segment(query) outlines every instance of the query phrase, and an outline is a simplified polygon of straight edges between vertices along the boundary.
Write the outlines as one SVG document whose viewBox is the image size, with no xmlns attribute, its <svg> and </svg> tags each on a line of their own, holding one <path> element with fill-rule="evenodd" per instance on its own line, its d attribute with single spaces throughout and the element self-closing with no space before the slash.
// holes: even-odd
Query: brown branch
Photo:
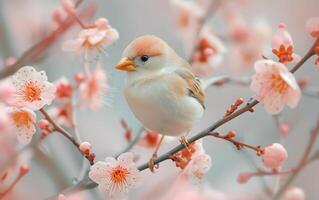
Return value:
<svg viewBox="0 0 319 200">
<path fill-rule="evenodd" d="M 59 37 L 61 35 L 71 27 L 71 26 L 75 21 L 72 17 L 68 17 L 57 29 L 53 31 L 47 36 L 40 41 L 24 52 L 20 58 L 13 64 L 9 66 L 4 67 L 0 72 L 0 79 L 2 79 L 14 73 L 26 64 L 30 64 L 30 62 L 34 62 L 37 58 L 41 57 L 46 51 Z M 77 0 L 75 4 L 77 8 L 83 0 Z"/>
<path fill-rule="evenodd" d="M 80 148 L 80 144 L 72 137 L 72 135 L 63 128 L 52 118 L 51 117 L 42 107 L 40 110 L 40 111 L 43 115 L 52 125 L 54 129 L 54 131 L 56 131 L 60 133 L 72 143 L 78 150 L 81 154 L 82 155 L 90 162 L 90 165 L 93 165 L 94 163 L 94 161 L 90 159 L 81 152 L 79 146 Z"/>
<path fill-rule="evenodd" d="M 276 200 L 280 199 L 280 198 L 284 193 L 286 190 L 298 175 L 302 170 L 308 161 L 306 160 L 311 160 L 313 159 L 309 159 L 310 154 L 317 139 L 319 134 L 319 120 L 318 120 L 315 127 L 313 129 L 306 148 L 301 159 L 299 163 L 295 169 L 295 171 L 287 180 L 281 187 L 275 195 L 274 198 Z"/>
<path fill-rule="evenodd" d="M 138 131 L 137 135 L 135 137 L 132 141 L 130 141 L 129 145 L 122 151 L 114 156 L 116 158 L 123 153 L 127 152 L 132 149 L 139 140 L 141 136 L 145 129 L 143 128 L 145 127 L 141 127 Z"/>
</svg>

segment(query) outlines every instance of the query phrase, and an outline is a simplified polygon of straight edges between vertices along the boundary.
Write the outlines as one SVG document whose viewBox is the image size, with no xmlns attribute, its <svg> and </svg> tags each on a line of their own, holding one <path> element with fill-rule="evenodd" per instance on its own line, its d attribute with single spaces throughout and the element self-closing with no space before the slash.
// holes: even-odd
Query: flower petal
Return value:
<svg viewBox="0 0 319 200">
<path fill-rule="evenodd" d="M 91 179 L 95 182 L 99 184 L 101 183 L 103 179 L 105 179 L 108 175 L 111 168 L 107 163 L 100 161 L 91 166 L 89 174 L 90 179 Z"/>
</svg>

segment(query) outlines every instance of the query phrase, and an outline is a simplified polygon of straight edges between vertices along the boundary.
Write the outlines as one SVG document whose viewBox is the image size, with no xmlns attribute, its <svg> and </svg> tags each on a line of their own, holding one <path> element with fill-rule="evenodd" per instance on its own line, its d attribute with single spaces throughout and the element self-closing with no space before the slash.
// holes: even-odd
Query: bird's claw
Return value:
<svg viewBox="0 0 319 200">
<path fill-rule="evenodd" d="M 190 144 L 186 138 L 187 137 L 183 136 L 180 138 L 180 143 L 184 145 L 189 151 L 190 149 L 189 148 Z"/>
<path fill-rule="evenodd" d="M 148 165 L 150 170 L 150 171 L 154 173 L 154 169 L 156 168 L 157 170 L 159 166 L 157 163 L 155 166 L 155 160 L 157 159 L 157 155 L 158 154 L 154 153 L 149 161 Z"/>
</svg>

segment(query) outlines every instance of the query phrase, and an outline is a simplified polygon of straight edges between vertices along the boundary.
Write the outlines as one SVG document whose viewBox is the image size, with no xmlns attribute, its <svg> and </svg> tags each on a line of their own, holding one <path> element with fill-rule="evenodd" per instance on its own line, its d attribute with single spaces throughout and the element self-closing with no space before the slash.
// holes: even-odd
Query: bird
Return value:
<svg viewBox="0 0 319 200">
<path fill-rule="evenodd" d="M 126 72 L 126 80 L 124 88 L 124 95 L 129 106 L 135 116 L 145 128 L 160 134 L 161 138 L 149 162 L 149 168 L 154 173 L 154 161 L 156 160 L 158 150 L 165 136 L 179 137 L 181 143 L 186 147 L 190 146 L 186 138 L 195 123 L 199 121 L 203 115 L 205 108 L 205 94 L 200 81 L 193 73 L 191 69 L 191 65 L 184 59 L 179 56 L 167 43 L 158 37 L 153 35 L 143 35 L 132 41 L 124 50 L 121 58 L 115 68 Z"/>
</svg>

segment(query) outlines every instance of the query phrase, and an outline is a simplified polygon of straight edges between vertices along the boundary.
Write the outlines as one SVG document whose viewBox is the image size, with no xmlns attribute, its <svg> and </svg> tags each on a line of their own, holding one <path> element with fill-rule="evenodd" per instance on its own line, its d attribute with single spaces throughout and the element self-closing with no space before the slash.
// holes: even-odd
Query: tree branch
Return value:
<svg viewBox="0 0 319 200">
<path fill-rule="evenodd" d="M 0 80 L 14 73 L 26 64 L 28 64 L 38 57 L 39 57 L 44 54 L 46 49 L 54 43 L 59 37 L 61 35 L 67 30 L 69 29 L 74 22 L 74 20 L 72 17 L 68 17 L 57 29 L 53 31 L 47 36 L 37 43 L 33 45 L 30 49 L 26 50 L 18 60 L 13 64 L 9 66 L 4 67 L 0 72 Z M 77 8 L 83 0 L 77 0 L 75 4 Z"/>
<path fill-rule="evenodd" d="M 244 147 L 252 150 L 255 151 L 258 156 L 262 155 L 264 151 L 264 149 L 259 146 L 254 146 L 241 142 L 238 141 L 226 135 L 226 136 L 221 135 L 217 132 L 213 132 L 209 133 L 209 135 L 217 138 L 225 140 L 230 142 L 239 150 Z"/>
<path fill-rule="evenodd" d="M 56 131 L 60 133 L 72 143 L 77 149 L 81 154 L 81 155 L 85 156 L 85 157 L 90 163 L 92 166 L 94 163 L 94 161 L 89 159 L 89 158 L 82 153 L 79 148 L 80 146 L 80 144 L 73 138 L 71 134 L 64 129 L 52 118 L 51 117 L 42 107 L 40 110 L 40 111 L 47 120 L 51 123 L 54 128 L 54 131 Z"/>
</svg>

